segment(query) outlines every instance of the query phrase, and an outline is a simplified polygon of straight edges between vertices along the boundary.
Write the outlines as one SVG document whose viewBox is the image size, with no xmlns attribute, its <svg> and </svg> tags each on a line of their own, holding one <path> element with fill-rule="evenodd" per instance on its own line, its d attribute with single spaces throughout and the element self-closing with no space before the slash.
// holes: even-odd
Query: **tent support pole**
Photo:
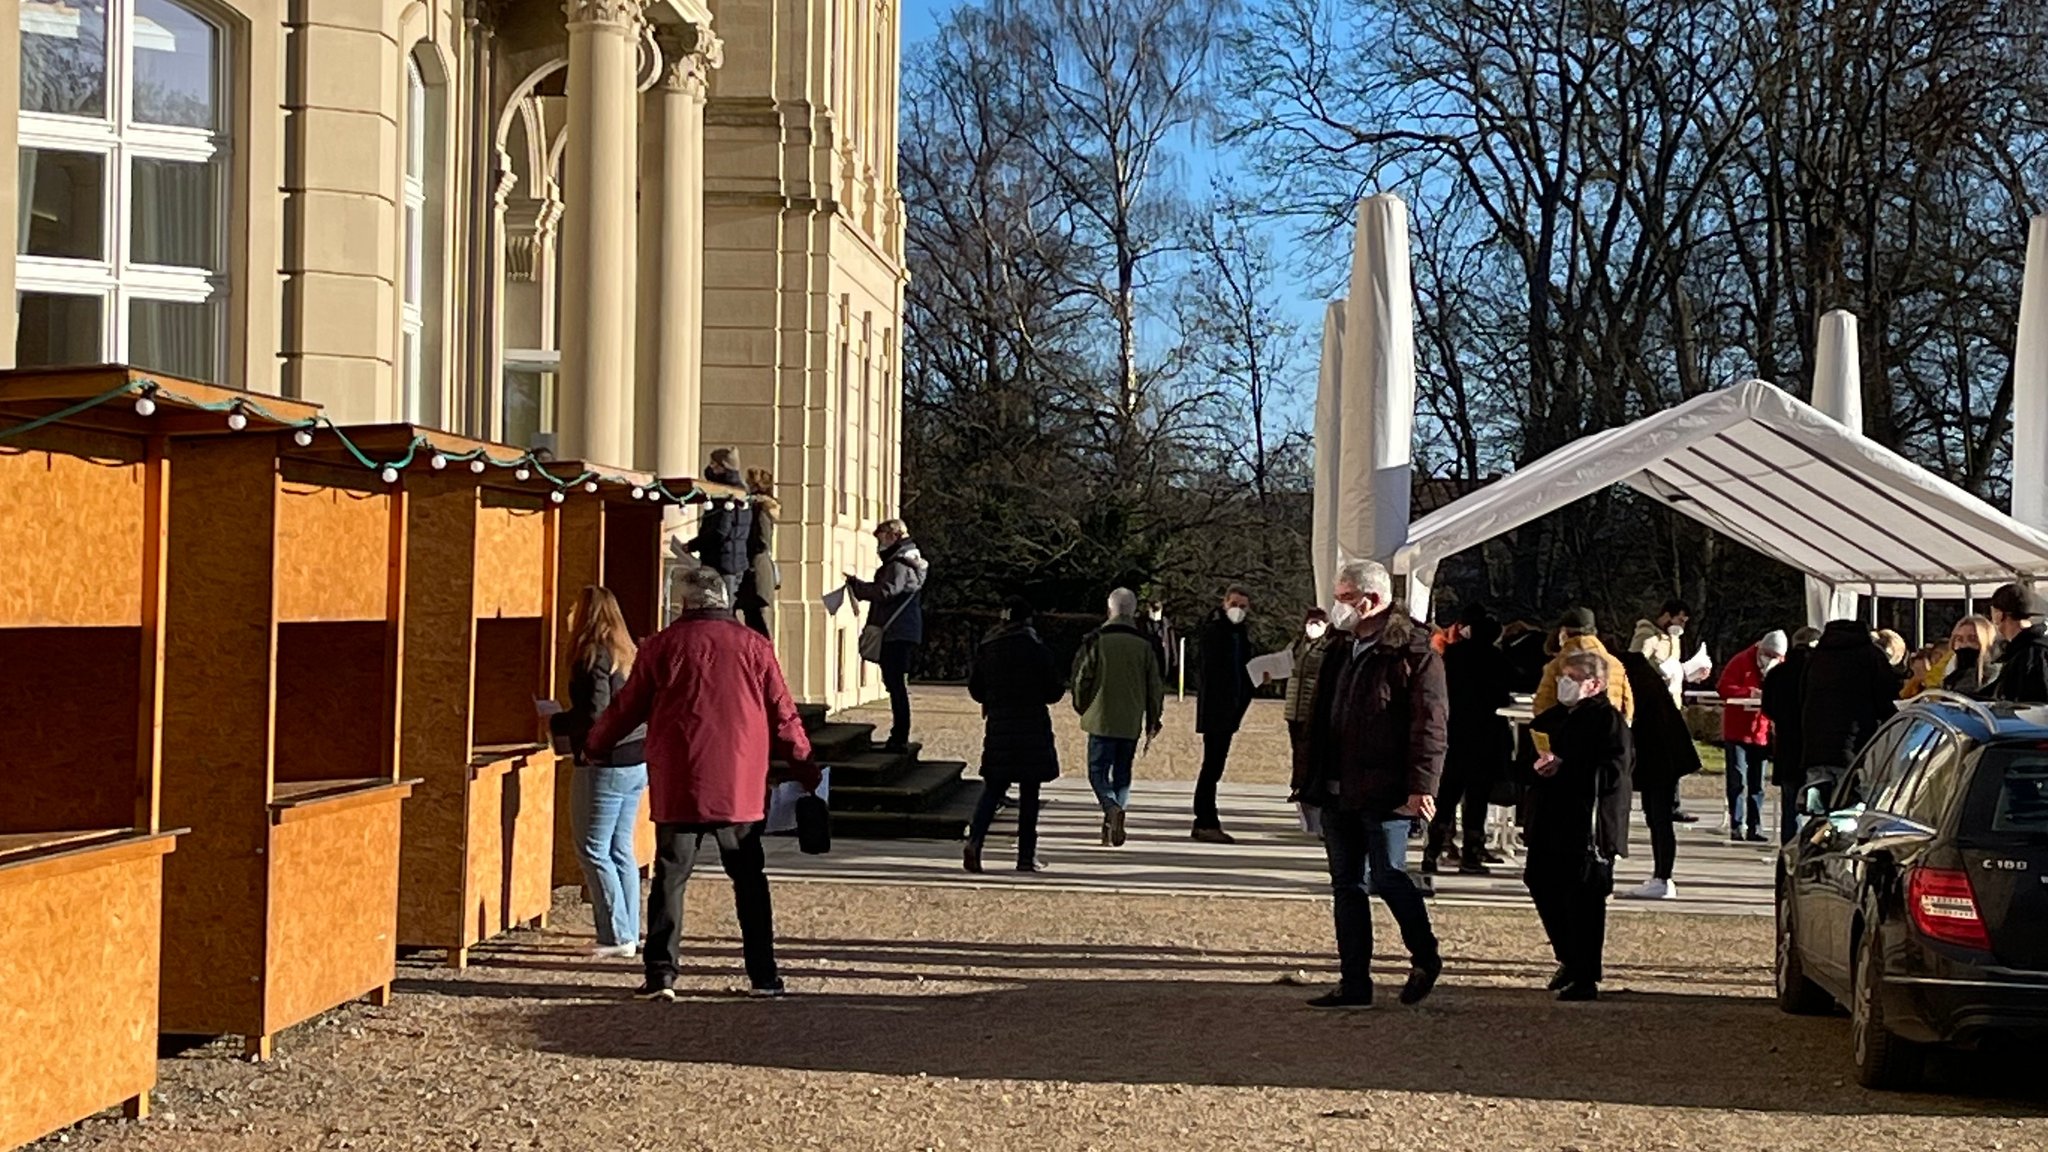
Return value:
<svg viewBox="0 0 2048 1152">
<path fill-rule="evenodd" d="M 1915 617 L 1915 638 L 1914 645 L 1916 649 L 1924 648 L 1926 643 L 1926 601 L 1923 588 L 1916 586 Z"/>
</svg>

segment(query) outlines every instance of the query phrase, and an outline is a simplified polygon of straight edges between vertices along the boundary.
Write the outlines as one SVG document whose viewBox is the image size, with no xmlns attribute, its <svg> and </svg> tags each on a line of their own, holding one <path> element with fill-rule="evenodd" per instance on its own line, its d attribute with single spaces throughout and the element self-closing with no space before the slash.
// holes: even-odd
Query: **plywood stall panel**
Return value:
<svg viewBox="0 0 2048 1152">
<path fill-rule="evenodd" d="M 268 815 L 273 714 L 272 675 L 274 654 L 272 545 L 277 513 L 273 439 L 251 436 L 182 455 L 171 470 L 167 584 L 161 797 L 164 821 L 191 829 L 165 868 L 162 1028 L 171 1033 L 262 1035 Z"/>
<path fill-rule="evenodd" d="M 510 848 L 503 915 L 509 924 L 543 921 L 551 905 L 553 850 L 556 818 L 554 805 L 558 762 L 553 754 L 543 749 L 526 758 L 505 779 L 501 810 L 501 825 Z"/>
<path fill-rule="evenodd" d="M 0 833 L 133 827 L 136 817 L 138 710 L 140 706 L 141 632 L 135 627 L 0 628 L 0 717 L 5 717 L 6 769 L 0 776 Z"/>
<path fill-rule="evenodd" d="M 162 859 L 174 841 L 169 835 L 135 834 L 111 844 L 11 862 L 0 856 L 0 1021 L 6 1025 L 0 1048 L 0 1148 L 11 1148 L 126 1100 L 134 1113 L 145 1112 L 156 1074 Z"/>
<path fill-rule="evenodd" d="M 268 944 L 273 960 L 266 1010 L 272 1021 L 299 1021 L 390 984 L 394 970 L 397 931 L 395 895 L 399 882 L 402 798 L 411 790 L 400 784 L 369 793 L 282 811 L 271 830 L 270 851 L 274 876 Z"/>
<path fill-rule="evenodd" d="M 281 487 L 278 516 L 277 609 L 279 621 L 382 621 L 386 619 L 393 496 L 387 492 L 367 492 L 288 479 Z"/>
<path fill-rule="evenodd" d="M 475 615 L 480 619 L 503 617 L 541 618 L 548 614 L 542 603 L 550 565 L 547 511 L 527 498 L 509 504 L 496 492 L 485 489 L 478 515 L 475 586 Z"/>
<path fill-rule="evenodd" d="M 0 624 L 29 627 L 46 626 L 101 627 L 139 625 L 143 590 L 142 556 L 147 477 L 140 447 L 136 442 L 51 428 L 33 435 L 35 444 L 56 450 L 25 450 L 18 440 L 0 447 Z"/>
<path fill-rule="evenodd" d="M 474 741 L 477 746 L 540 744 L 545 740 L 534 700 L 551 696 L 547 676 L 544 623 L 541 619 L 484 619 L 475 622 L 475 650 Z"/>
<path fill-rule="evenodd" d="M 471 941 L 464 911 L 468 881 L 468 795 L 470 786 L 473 611 L 478 510 L 477 489 L 450 478 L 409 478 L 406 504 L 403 666 L 400 678 L 399 766 L 403 776 L 419 779 L 403 823 L 400 881 L 399 943 L 406 946 L 459 948 Z"/>
<path fill-rule="evenodd" d="M 386 622 L 377 620 L 318 623 L 284 623 L 278 627 L 274 780 L 290 782 L 390 776 L 393 742 L 386 724 L 389 637 Z"/>
</svg>

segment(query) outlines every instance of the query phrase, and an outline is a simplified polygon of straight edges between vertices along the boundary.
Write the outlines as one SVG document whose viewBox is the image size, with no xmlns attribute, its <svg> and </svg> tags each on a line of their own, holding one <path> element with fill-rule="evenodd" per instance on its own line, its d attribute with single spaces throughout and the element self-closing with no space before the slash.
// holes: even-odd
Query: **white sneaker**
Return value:
<svg viewBox="0 0 2048 1152">
<path fill-rule="evenodd" d="M 1674 881 L 1658 878 L 1653 878 L 1623 894 L 1623 898 L 1645 900 L 1677 900 L 1679 893 Z"/>
<path fill-rule="evenodd" d="M 589 949 L 588 955 L 595 958 L 631 958 L 637 953 L 637 947 L 629 942 L 615 945 L 595 945 Z"/>
</svg>

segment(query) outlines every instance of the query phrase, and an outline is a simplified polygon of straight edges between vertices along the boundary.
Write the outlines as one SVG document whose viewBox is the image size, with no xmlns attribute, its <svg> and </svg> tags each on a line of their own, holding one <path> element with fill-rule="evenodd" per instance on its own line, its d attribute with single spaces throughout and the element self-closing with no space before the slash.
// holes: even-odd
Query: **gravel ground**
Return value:
<svg viewBox="0 0 2048 1152">
<path fill-rule="evenodd" d="M 962 687 L 938 685 L 913 686 L 913 738 L 922 744 L 924 759 L 961 761 L 972 767 L 979 762 L 983 726 L 979 708 Z M 1224 780 L 1240 784 L 1272 784 L 1284 789 L 1291 779 L 1291 752 L 1280 699 L 1255 699 L 1233 744 Z M 1135 780 L 1194 780 L 1200 772 L 1203 740 L 1194 731 L 1195 701 L 1167 699 L 1163 732 L 1134 764 Z M 1063 701 L 1051 708 L 1061 764 L 1067 774 L 1086 776 L 1085 739 L 1071 705 Z M 1711 761 L 1706 772 L 1683 781 L 1683 795 L 1699 802 L 1688 805 L 1711 820 L 1724 794 L 1718 749 L 1703 749 Z M 876 725 L 879 738 L 891 726 L 886 700 L 838 714 L 835 719 Z"/>
<path fill-rule="evenodd" d="M 553 932 L 512 934 L 463 974 L 409 961 L 392 1007 L 350 1006 L 280 1037 L 274 1063 L 249 1065 L 218 1044 L 166 1059 L 151 1122 L 92 1121 L 63 1135 L 65 1147 L 205 1152 L 281 1149 L 1109 1149 L 1367 1148 L 1406 1152 L 1698 1149 L 2011 1149 L 2048 1147 L 2048 1097 L 1987 1086 L 1981 1061 L 1957 1061 L 1939 1070 L 1947 1096 L 1867 1094 L 1846 1078 L 1846 1021 L 1782 1018 L 1768 1001 L 1769 923 L 1761 918 L 1614 917 L 1608 998 L 1595 1005 L 1559 1005 L 1537 989 L 1550 970 L 1530 912 L 1450 907 L 1438 910 L 1450 967 L 1440 994 L 1421 1007 L 1318 1014 L 1300 1003 L 1329 973 L 1327 912 L 1308 902 L 997 891 L 960 886 L 873 888 L 785 883 L 777 888 L 784 968 L 798 994 L 778 1003 L 738 1000 L 735 931 L 719 877 L 703 879 L 682 1003 L 634 1003 L 631 965 L 583 959 L 589 916 L 561 892 Z M 1401 970 L 1390 955 L 1381 966 L 1389 987 Z"/>
</svg>

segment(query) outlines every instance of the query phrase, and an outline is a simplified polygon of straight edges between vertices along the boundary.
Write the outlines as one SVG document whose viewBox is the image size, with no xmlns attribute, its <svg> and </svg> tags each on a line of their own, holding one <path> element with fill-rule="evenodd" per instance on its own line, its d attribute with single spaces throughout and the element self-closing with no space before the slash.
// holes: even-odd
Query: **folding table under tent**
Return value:
<svg viewBox="0 0 2048 1152">
<path fill-rule="evenodd" d="M 1770 383 L 1752 380 L 1695 398 L 1664 412 L 1584 438 L 1413 522 L 1390 567 L 1425 587 L 1432 584 L 1441 561 L 1616 484 L 1624 484 L 1727 536 L 1845 592 L 1909 599 L 1966 599 L 1983 596 L 2010 580 L 2048 575 L 2048 537 L 1836 421 Z"/>
</svg>

